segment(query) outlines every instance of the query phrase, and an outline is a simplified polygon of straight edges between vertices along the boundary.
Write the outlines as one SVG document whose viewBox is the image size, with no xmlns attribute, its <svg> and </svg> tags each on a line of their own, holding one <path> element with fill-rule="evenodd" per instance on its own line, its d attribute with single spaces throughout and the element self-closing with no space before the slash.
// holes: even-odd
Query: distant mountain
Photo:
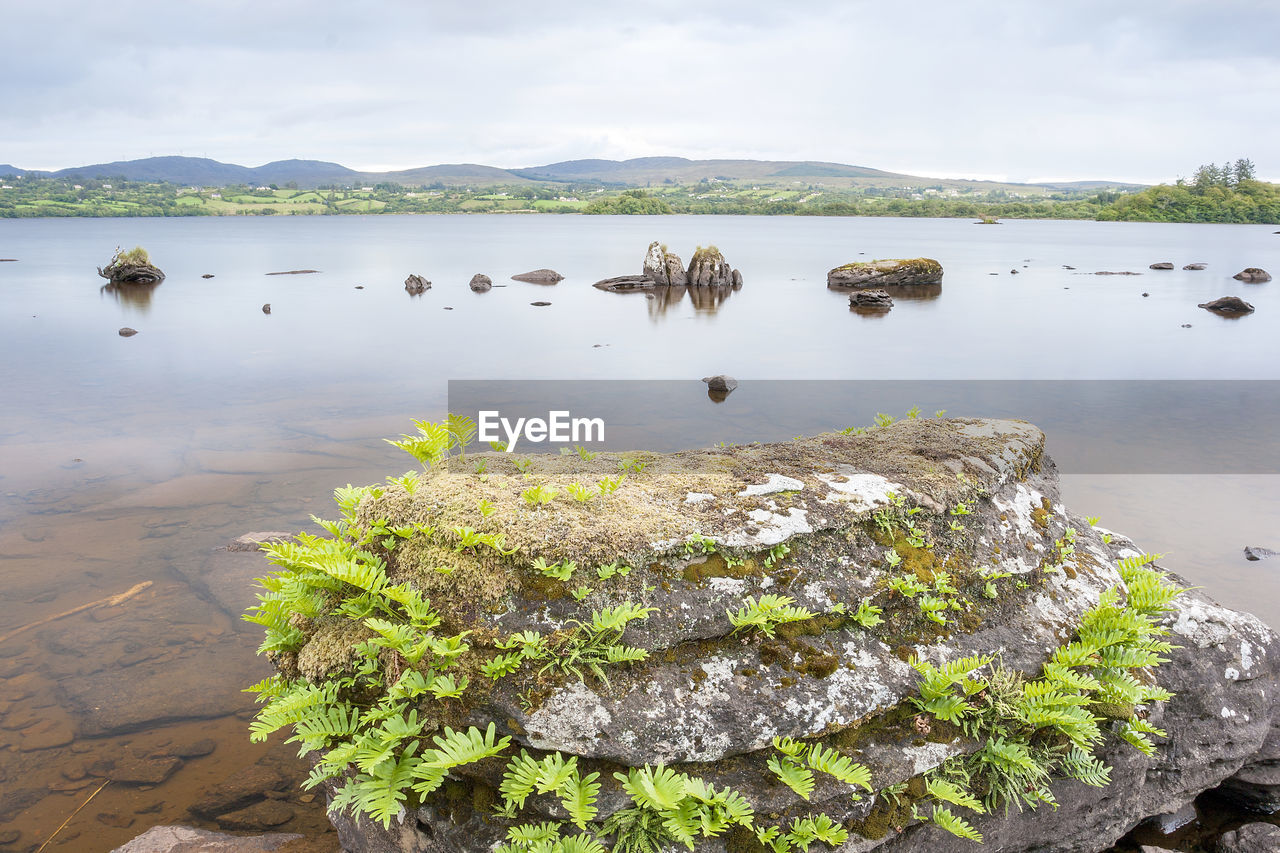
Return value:
<svg viewBox="0 0 1280 853">
<path fill-rule="evenodd" d="M 629 186 L 664 184 L 692 185 L 704 181 L 724 181 L 792 187 L 811 184 L 829 187 L 925 188 L 929 187 L 1005 189 L 1015 193 L 1028 186 L 1058 190 L 1085 190 L 1134 187 L 1139 185 L 1101 181 L 1047 182 L 1028 185 L 913 176 L 866 167 L 819 161 L 780 161 L 733 159 L 694 160 L 681 157 L 648 157 L 625 160 L 581 159 L 517 169 L 506 169 L 478 164 L 445 164 L 388 172 L 359 172 L 333 162 L 293 159 L 247 167 L 204 158 L 166 156 L 66 168 L 52 173 L 24 170 L 8 165 L 0 166 L 0 174 L 50 175 L 75 179 L 113 178 L 204 186 L 294 184 L 306 189 L 330 185 L 347 186 L 388 182 L 406 185 L 488 186 L 533 183 L 600 183 Z"/>
<path fill-rule="evenodd" d="M 831 177 L 854 178 L 888 178 L 909 177 L 871 168 L 813 161 L 711 160 L 694 160 L 678 157 L 649 157 L 620 161 L 594 159 L 576 160 L 512 170 L 516 174 L 533 180 L 554 181 L 598 181 L 614 183 L 636 183 L 671 182 L 683 184 L 696 183 L 704 179 L 735 180 L 761 180 L 769 178 L 814 178 Z"/>
</svg>

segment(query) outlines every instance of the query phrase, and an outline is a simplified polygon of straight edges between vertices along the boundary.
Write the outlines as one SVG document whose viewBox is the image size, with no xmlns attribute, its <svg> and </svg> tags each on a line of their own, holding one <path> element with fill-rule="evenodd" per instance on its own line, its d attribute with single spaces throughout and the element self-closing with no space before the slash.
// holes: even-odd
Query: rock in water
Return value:
<svg viewBox="0 0 1280 853">
<path fill-rule="evenodd" d="M 268 315 L 271 314 L 271 304 L 266 302 L 261 309 L 263 313 Z"/>
<path fill-rule="evenodd" d="M 698 247 L 691 259 L 687 273 L 687 285 L 692 286 L 714 286 L 733 285 L 735 280 L 733 269 L 728 265 L 719 249 L 713 245 L 708 247 Z M 737 279 L 738 285 L 742 285 L 740 274 Z"/>
<path fill-rule="evenodd" d="M 1207 265 L 1208 264 L 1196 262 L 1198 263 L 1191 263 L 1183 266 L 1182 269 L 1184 270 L 1193 271 L 1202 270 L 1206 269 Z"/>
<path fill-rule="evenodd" d="M 832 269 L 828 274 L 828 287 L 880 287 L 894 285 L 927 284 L 939 284 L 944 276 L 941 264 L 935 260 L 927 258 L 889 259 L 866 262 L 854 262 Z"/>
<path fill-rule="evenodd" d="M 96 270 L 100 276 L 117 285 L 126 284 L 155 285 L 163 281 L 165 277 L 164 273 L 151 263 L 147 252 L 140 247 L 126 252 L 118 247 L 106 267 L 100 267 Z"/>
<path fill-rule="evenodd" d="M 657 286 L 652 278 L 642 275 L 626 275 L 604 279 L 594 283 L 592 287 L 612 292 L 626 292 L 652 290 Z"/>
<path fill-rule="evenodd" d="M 543 268 L 511 276 L 513 280 L 532 283 L 553 285 L 565 278 L 554 270 Z"/>
<path fill-rule="evenodd" d="M 410 274 L 405 280 L 404 285 L 406 292 L 412 295 L 419 295 L 423 293 L 431 287 L 431 282 L 427 280 L 422 276 L 417 274 Z"/>
<path fill-rule="evenodd" d="M 1270 281 L 1272 277 L 1268 272 L 1260 268 L 1246 268 L 1232 277 L 1243 282 L 1254 283 L 1264 283 Z"/>
<path fill-rule="evenodd" d="M 200 276 L 203 279 L 211 279 L 215 277 L 214 274 L 204 274 Z"/>
<path fill-rule="evenodd" d="M 643 262 L 641 275 L 650 280 L 657 286 L 684 286 L 687 282 L 687 275 L 682 261 L 679 256 L 667 251 L 667 247 L 654 240 L 649 246 Z"/>
<path fill-rule="evenodd" d="M 907 419 L 858 435 L 833 433 L 781 443 L 596 458 L 543 454 L 476 454 L 488 467 L 483 480 L 466 467 L 440 468 L 408 490 L 392 484 L 364 497 L 354 514 L 360 524 L 434 526 L 377 559 L 390 581 L 429 597 L 436 638 L 466 633 L 468 648 L 455 671 L 476 673 L 515 646 L 514 671 L 439 701 L 426 692 L 415 703 L 418 723 L 496 729 L 494 741 L 509 738 L 497 759 L 450 764 L 450 782 L 404 803 L 406 814 L 390 824 L 331 810 L 344 850 L 484 850 L 503 840 L 513 825 L 548 822 L 575 835 L 557 793 L 529 794 L 517 821 L 494 817 L 504 769 L 526 749 L 532 762 L 575 762 L 581 781 L 598 772 L 589 818 L 599 823 L 633 804 L 613 774 L 662 765 L 743 797 L 761 829 L 825 815 L 841 849 L 955 853 L 961 842 L 913 814 L 937 815 L 942 800 L 928 801 L 924 778 L 950 758 L 963 763 L 995 743 L 994 716 L 1009 739 L 1003 751 L 1049 760 L 1033 723 L 987 702 L 1057 696 L 1051 712 L 1080 707 L 1071 731 L 1084 733 L 1099 764 L 1076 769 L 1097 778 L 1109 767 L 1109 784 L 1045 781 L 1061 808 L 963 810 L 963 819 L 985 836 L 985 853 L 1025 853 L 1051 846 L 1055 853 L 1095 853 L 1151 815 L 1170 814 L 1236 772 L 1278 761 L 1280 640 L 1261 620 L 1221 607 L 1196 590 L 1164 598 L 1159 562 L 1138 565 L 1133 541 L 1100 531 L 1063 506 L 1043 433 L 1023 420 Z M 317 686 L 348 673 L 370 634 L 362 614 L 290 621 L 297 635 L 272 659 L 287 677 Z M 565 497 L 531 508 L 521 494 L 533 485 L 591 482 L 621 462 L 646 464 L 588 507 Z M 695 835 L 696 853 L 757 849 L 741 825 L 714 836 Z M 633 661 L 609 664 L 582 623 L 616 624 L 608 644 Z M 504 536 L 503 547 L 459 547 L 459 524 Z M 1153 729 L 1150 757 L 1119 736 L 1122 723 Z M 854 802 L 854 787 L 824 769 L 848 776 L 865 767 L 873 791 Z M 972 739 L 928 707 L 978 726 Z M 536 566 L 570 567 L 579 575 L 560 581 Z M 1005 696 L 1017 673 L 1038 688 Z M 1102 678 L 1125 695 L 1103 693 L 1084 677 Z M 1156 654 L 1138 635 L 1159 642 L 1159 667 L 1140 666 Z M 592 675 L 582 658 L 593 654 L 607 679 Z M 780 782 L 771 765 L 796 781 L 804 796 Z M 589 577 L 588 601 L 569 594 Z M 325 781 L 330 799 L 347 779 Z M 662 784 L 676 800 L 688 786 Z M 1109 622 L 1142 627 L 1112 634 Z M 793 769 L 774 738 L 795 754 Z"/>
<path fill-rule="evenodd" d="M 115 849 L 112 853 L 268 853 L 291 841 L 303 838 L 300 834 L 276 833 L 245 837 L 176 825 L 154 826 L 125 844 Z"/>
<path fill-rule="evenodd" d="M 708 390 L 718 392 L 726 393 L 731 392 L 738 387 L 738 381 L 734 378 L 727 375 L 722 374 L 713 376 L 705 377 L 701 380 L 708 385 Z"/>
<path fill-rule="evenodd" d="M 894 302 L 886 290 L 860 290 L 850 294 L 850 307 L 857 309 L 880 310 L 887 311 L 893 307 Z"/>
<path fill-rule="evenodd" d="M 137 330 L 130 327 L 123 327 L 118 330 L 119 336 L 124 337 L 130 337 L 139 334 Z"/>
<path fill-rule="evenodd" d="M 1255 310 L 1253 306 L 1238 297 L 1232 296 L 1225 296 L 1206 303 L 1199 303 L 1198 307 L 1223 314 L 1244 314 L 1251 313 Z"/>
<path fill-rule="evenodd" d="M 1272 549 L 1256 546 L 1246 546 L 1244 549 L 1245 558 L 1250 561 L 1258 561 L 1275 557 L 1280 556 L 1280 552 Z"/>
<path fill-rule="evenodd" d="M 1172 270 L 1175 268 L 1173 262 L 1159 262 L 1150 264 L 1149 268 L 1153 270 Z"/>
<path fill-rule="evenodd" d="M 491 278 L 487 275 L 476 273 L 469 282 L 469 287 L 473 292 L 482 293 L 490 291 L 493 287 Z"/>
</svg>

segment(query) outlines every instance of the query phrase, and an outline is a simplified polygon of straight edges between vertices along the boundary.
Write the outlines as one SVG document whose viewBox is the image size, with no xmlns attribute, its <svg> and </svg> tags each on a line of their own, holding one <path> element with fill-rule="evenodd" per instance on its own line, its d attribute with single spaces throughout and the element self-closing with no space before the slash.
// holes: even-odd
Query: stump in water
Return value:
<svg viewBox="0 0 1280 853">
<path fill-rule="evenodd" d="M 157 284 L 164 280 L 165 276 L 161 270 L 151 264 L 148 254 L 143 248 L 137 247 L 127 252 L 118 247 L 107 266 L 98 268 L 98 274 L 116 284 Z"/>
</svg>

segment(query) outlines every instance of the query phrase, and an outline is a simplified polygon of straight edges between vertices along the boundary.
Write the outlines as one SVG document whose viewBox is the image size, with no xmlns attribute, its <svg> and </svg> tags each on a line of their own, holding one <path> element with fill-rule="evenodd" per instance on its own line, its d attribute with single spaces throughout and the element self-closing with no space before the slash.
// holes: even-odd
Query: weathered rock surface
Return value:
<svg viewBox="0 0 1280 853">
<path fill-rule="evenodd" d="M 1258 546 L 1246 546 L 1244 549 L 1245 559 L 1252 561 L 1257 561 L 1274 557 L 1280 556 L 1280 551 L 1275 550 Z"/>
<path fill-rule="evenodd" d="M 1246 314 L 1254 312 L 1254 307 L 1249 303 L 1238 297 L 1232 296 L 1224 296 L 1206 303 L 1201 303 L 1197 306 L 1220 314 Z"/>
<path fill-rule="evenodd" d="M 123 327 L 118 330 L 119 336 L 124 337 L 130 337 L 139 334 L 137 330 L 130 327 Z"/>
<path fill-rule="evenodd" d="M 473 292 L 482 293 L 490 291 L 493 286 L 491 278 L 484 274 L 477 273 L 471 279 L 468 286 Z"/>
<path fill-rule="evenodd" d="M 921 774 L 983 745 L 922 716 L 909 703 L 921 681 L 905 659 L 918 656 L 937 665 L 967 655 L 999 652 L 1004 667 L 1035 676 L 1108 589 L 1124 589 L 1116 561 L 1140 553 L 1132 541 L 1095 528 L 1060 504 L 1055 466 L 1044 454 L 1044 435 L 1032 425 L 1013 420 L 909 419 L 859 435 L 827 434 L 786 443 L 627 457 L 647 463 L 611 494 L 585 504 L 565 499 L 532 509 L 519 496 L 532 483 L 561 487 L 616 471 L 620 457 L 484 454 L 485 478 L 455 468 L 421 479 L 412 495 L 396 484 L 359 504 L 357 519 L 503 532 L 515 557 L 484 548 L 465 553 L 445 539 L 409 539 L 386 556 L 392 580 L 412 582 L 430 596 L 446 634 L 469 629 L 472 644 L 531 630 L 550 636 L 626 600 L 653 610 L 627 627 L 624 642 L 650 651 L 644 662 L 609 669 L 609 682 L 567 673 L 548 678 L 523 670 L 488 684 L 471 700 L 449 707 L 451 726 L 492 723 L 520 749 L 576 755 L 582 772 L 600 772 L 600 819 L 630 804 L 611 775 L 621 767 L 663 763 L 744 795 L 763 824 L 820 811 L 853 830 L 839 853 L 875 850 L 950 853 L 965 844 L 879 795 L 851 803 L 849 789 L 824 776 L 807 802 L 778 782 L 767 768 L 773 737 L 805 738 L 836 750 L 869 767 L 875 787 L 922 785 Z M 1116 736 L 1118 722 L 1107 721 L 1097 755 L 1111 767 L 1111 783 L 1099 789 L 1065 780 L 1051 786 L 1060 807 L 964 814 L 996 853 L 1103 850 L 1145 817 L 1173 813 L 1230 777 L 1268 784 L 1261 772 L 1280 757 L 1274 746 L 1280 639 L 1256 618 L 1225 609 L 1198 591 L 1186 591 L 1163 618 L 1173 647 L 1161 667 L 1136 673 L 1175 694 L 1138 711 L 1167 734 L 1149 758 Z M 389 828 L 335 813 L 331 815 L 348 851 L 475 851 L 501 840 L 508 824 L 490 816 L 503 761 L 457 766 L 453 792 L 432 797 Z M 366 636 L 329 623 L 307 625 L 304 646 L 275 660 L 286 674 L 320 678 L 349 659 L 350 646 Z M 764 594 L 785 594 L 817 616 L 778 629 L 775 636 L 735 629 L 729 615 Z M 959 587 L 957 606 L 939 626 L 923 618 L 917 601 L 888 590 L 891 577 L 935 580 L 942 571 Z M 537 795 L 526 804 L 525 821 L 566 818 L 554 795 Z M 536 557 L 551 563 L 573 560 L 581 573 L 566 584 L 530 568 Z M 883 624 L 864 628 L 843 616 L 866 600 L 884 608 Z M 698 853 L 754 848 L 731 835 L 699 840 Z M 611 563 L 635 567 L 627 574 L 598 580 L 593 568 Z M 586 576 L 593 588 L 580 603 L 568 590 Z M 908 520 L 921 531 L 915 545 L 894 526 Z M 474 508 L 481 499 L 493 505 L 483 518 Z"/>
<path fill-rule="evenodd" d="M 226 550 L 236 552 L 255 552 L 260 550 L 264 544 L 292 539 L 293 533 L 280 531 L 257 531 L 244 534 L 233 540 L 226 546 Z"/>
<path fill-rule="evenodd" d="M 153 827 L 115 850 L 111 853 L 270 853 L 286 843 L 304 837 L 296 834 L 276 833 L 254 836 L 237 836 L 189 827 L 172 825 Z"/>
<path fill-rule="evenodd" d="M 406 292 L 412 295 L 419 295 L 423 293 L 431 287 L 431 282 L 427 280 L 422 276 L 417 274 L 410 274 L 405 280 L 404 285 Z"/>
<path fill-rule="evenodd" d="M 654 241 L 648 248 L 642 266 L 642 276 L 649 279 L 659 286 L 685 286 L 688 282 L 686 271 L 683 263 L 679 256 L 670 252 L 658 242 Z"/>
<path fill-rule="evenodd" d="M 1142 275 L 1142 273 L 1133 271 L 1096 271 L 1094 275 L 1105 276 L 1120 275 L 1125 276 Z"/>
<path fill-rule="evenodd" d="M 1270 281 L 1272 277 L 1266 270 L 1259 268 L 1246 268 L 1232 277 L 1243 282 L 1254 283 L 1264 283 Z"/>
<path fill-rule="evenodd" d="M 98 274 L 112 283 L 119 285 L 154 285 L 164 281 L 165 275 L 162 270 L 149 263 L 144 264 L 112 264 L 105 268 L 98 268 Z"/>
<path fill-rule="evenodd" d="M 943 276 L 943 268 L 938 261 L 928 258 L 889 259 L 849 263 L 831 270 L 828 274 L 827 282 L 829 287 L 880 287 L 898 285 L 925 284 L 939 284 Z"/>
<path fill-rule="evenodd" d="M 1189 263 L 1182 267 L 1183 270 L 1194 271 L 1203 270 L 1207 268 L 1207 264 L 1203 263 Z"/>
<path fill-rule="evenodd" d="M 513 280 L 531 283 L 554 285 L 565 278 L 554 270 L 543 268 L 511 276 Z"/>
<path fill-rule="evenodd" d="M 228 777 L 218 784 L 208 789 L 202 797 L 188 808 L 192 814 L 208 819 L 214 819 L 225 814 L 242 810 L 265 799 L 268 792 L 284 789 L 288 784 L 282 774 L 271 768 L 260 765 L 252 765 Z"/>
<path fill-rule="evenodd" d="M 855 309 L 887 311 L 893 307 L 893 299 L 886 290 L 860 290 L 850 294 L 850 306 Z"/>
<path fill-rule="evenodd" d="M 1153 270 L 1173 270 L 1175 267 L 1172 262 L 1157 262 L 1150 265 L 1149 268 Z"/>
<path fill-rule="evenodd" d="M 726 262 L 720 250 L 714 246 L 698 247 L 690 260 L 687 273 L 687 285 L 692 286 L 742 286 L 741 274 Z"/>
</svg>

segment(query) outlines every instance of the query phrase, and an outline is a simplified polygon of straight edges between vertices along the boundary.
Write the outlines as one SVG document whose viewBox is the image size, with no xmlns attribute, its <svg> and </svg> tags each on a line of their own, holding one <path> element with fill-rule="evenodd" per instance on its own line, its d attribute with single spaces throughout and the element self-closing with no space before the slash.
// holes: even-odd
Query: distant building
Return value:
<svg viewBox="0 0 1280 853">
<path fill-rule="evenodd" d="M 221 199 L 222 197 L 223 196 L 219 193 L 214 193 L 210 195 L 211 199 Z"/>
<path fill-rule="evenodd" d="M 102 187 L 103 189 L 107 189 L 109 190 L 113 188 L 112 184 L 103 184 Z"/>
</svg>

